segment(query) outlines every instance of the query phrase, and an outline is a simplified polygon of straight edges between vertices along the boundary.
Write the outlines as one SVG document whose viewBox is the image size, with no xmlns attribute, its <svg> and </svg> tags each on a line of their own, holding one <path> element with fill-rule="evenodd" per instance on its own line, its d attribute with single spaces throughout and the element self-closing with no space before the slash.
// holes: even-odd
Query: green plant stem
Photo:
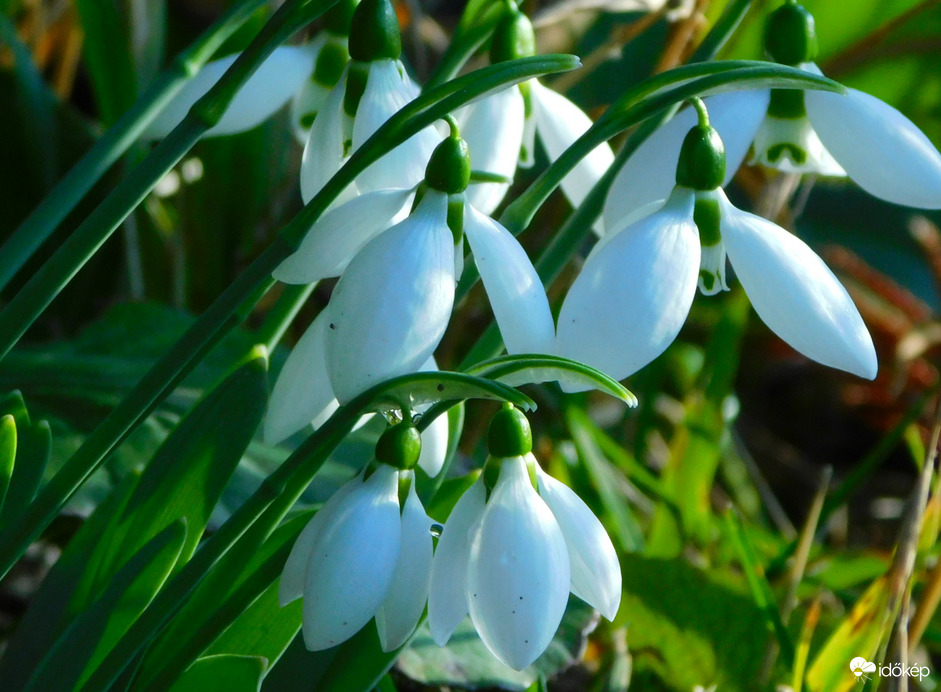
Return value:
<svg viewBox="0 0 941 692">
<path fill-rule="evenodd" d="M 268 312 L 263 323 L 256 332 L 256 338 L 260 343 L 264 343 L 270 354 L 278 344 L 298 313 L 317 286 L 317 281 L 309 284 L 295 285 L 287 285 L 275 303 Z"/>
<path fill-rule="evenodd" d="M 5 356 L 29 327 L 55 297 L 168 171 L 181 159 L 203 133 L 217 123 L 241 86 L 268 55 L 289 36 L 331 6 L 337 0 L 290 0 L 277 11 L 255 39 L 210 91 L 195 104 L 181 123 L 115 189 L 92 213 L 26 284 L 0 314 L 0 357 Z"/>
<path fill-rule="evenodd" d="M 503 63 L 476 71 L 428 92 L 402 109 L 365 142 L 317 195 L 282 230 L 277 238 L 213 304 L 98 427 L 41 492 L 27 512 L 0 536 L 0 578 L 5 575 L 30 544 L 55 517 L 71 496 L 110 453 L 169 393 L 222 336 L 241 322 L 264 292 L 274 283 L 270 273 L 299 245 L 304 236 L 330 204 L 362 171 L 382 155 L 439 118 L 475 98 L 504 84 L 547 73 L 572 69 L 578 62 L 571 56 L 542 56 Z"/>
<path fill-rule="evenodd" d="M 167 71 L 161 74 L 129 110 L 108 130 L 61 180 L 0 248 L 0 291 L 5 288 L 13 277 L 103 175 L 138 139 L 146 127 L 187 82 L 210 58 L 220 45 L 240 27 L 256 10 L 265 5 L 265 0 L 244 0 L 224 15 L 189 48 L 178 56 Z"/>
</svg>

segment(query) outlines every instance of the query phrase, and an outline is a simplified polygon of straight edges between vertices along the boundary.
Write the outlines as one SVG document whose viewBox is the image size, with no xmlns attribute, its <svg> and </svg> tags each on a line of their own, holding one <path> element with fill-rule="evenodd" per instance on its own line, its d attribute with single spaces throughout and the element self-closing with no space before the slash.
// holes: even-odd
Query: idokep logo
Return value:
<svg viewBox="0 0 941 692">
<path fill-rule="evenodd" d="M 855 657 L 850 663 L 850 669 L 857 678 L 862 679 L 869 679 L 869 676 L 865 673 L 871 673 L 876 671 L 876 664 L 868 661 L 862 657 Z"/>
<path fill-rule="evenodd" d="M 862 657 L 856 657 L 850 661 L 850 669 L 859 681 L 870 679 L 869 673 L 877 673 L 882 677 L 893 677 L 897 678 L 906 677 L 917 678 L 920 682 L 931 672 L 927 666 L 906 666 L 899 663 L 878 664 L 868 661 Z"/>
</svg>

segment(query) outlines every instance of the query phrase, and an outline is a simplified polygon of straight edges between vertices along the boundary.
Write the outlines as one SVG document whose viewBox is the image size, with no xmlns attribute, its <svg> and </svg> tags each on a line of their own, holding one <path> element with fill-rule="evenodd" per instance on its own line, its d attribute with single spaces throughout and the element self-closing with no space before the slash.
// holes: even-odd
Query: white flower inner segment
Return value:
<svg viewBox="0 0 941 692">
<path fill-rule="evenodd" d="M 780 118 L 767 114 L 755 134 L 751 164 L 759 163 L 769 167 L 776 168 L 786 173 L 814 173 L 826 176 L 846 176 L 845 172 L 825 147 L 807 117 L 789 118 Z"/>
</svg>

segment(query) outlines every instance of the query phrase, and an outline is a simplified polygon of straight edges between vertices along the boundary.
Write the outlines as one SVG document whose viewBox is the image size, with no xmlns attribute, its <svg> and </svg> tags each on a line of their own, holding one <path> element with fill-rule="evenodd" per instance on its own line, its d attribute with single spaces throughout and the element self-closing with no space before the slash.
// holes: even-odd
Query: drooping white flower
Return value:
<svg viewBox="0 0 941 692">
<path fill-rule="evenodd" d="M 363 194 L 330 211 L 311 230 L 298 251 L 276 270 L 275 276 L 283 280 L 303 282 L 340 274 L 329 304 L 292 353 L 272 393 L 265 434 L 269 441 L 279 440 L 336 407 L 334 400 L 344 403 L 379 382 L 416 371 L 429 361 L 447 326 L 463 257 L 463 235 L 467 238 L 509 353 L 547 353 L 553 346 L 554 328 L 546 294 L 532 265 L 519 243 L 506 229 L 468 204 L 463 194 L 469 172 L 466 144 L 456 134 L 441 143 L 429 167 L 428 184 L 418 205 L 403 219 L 393 225 L 414 193 L 410 190 L 386 190 Z M 454 180 L 449 169 L 453 163 L 464 172 Z M 453 184 L 458 191 L 450 194 L 435 188 Z M 451 229 L 456 214 L 461 214 L 458 234 Z M 431 426 L 444 429 L 444 421 Z"/>
<path fill-rule="evenodd" d="M 325 105 L 331 91 L 337 84 L 349 59 L 346 34 L 339 34 L 327 27 L 311 41 L 311 49 L 314 53 L 313 70 L 291 100 L 291 126 L 296 139 L 301 146 L 306 143 L 310 129 L 318 114 Z"/>
<path fill-rule="evenodd" d="M 432 554 L 431 522 L 418 499 L 410 471 L 401 472 L 385 464 L 380 465 L 365 482 L 361 474 L 338 490 L 315 515 L 298 537 L 283 570 L 279 587 L 279 602 L 283 606 L 303 596 L 303 636 L 306 647 L 312 651 L 327 649 L 346 641 L 375 617 L 383 651 L 391 651 L 403 645 L 412 634 L 422 614 L 427 596 Z M 403 508 L 399 503 L 399 483 L 403 473 L 412 484 Z"/>
<path fill-rule="evenodd" d="M 727 146 L 727 184 L 752 147 L 752 161 L 790 173 L 812 173 L 825 176 L 847 176 L 873 196 L 896 204 L 927 209 L 941 209 L 941 153 L 910 120 L 893 107 L 872 96 L 851 88 L 839 93 L 818 90 L 766 89 L 721 94 L 704 99 L 713 123 Z M 604 226 L 610 232 L 613 223 L 646 204 L 666 197 L 673 186 L 672 173 L 684 135 L 695 122 L 695 113 L 688 107 L 649 137 L 628 160 L 613 182 L 604 210 Z M 817 51 L 813 17 L 799 4 L 789 1 L 770 14 L 766 31 L 766 49 L 774 59 L 820 76 L 821 72 L 812 61 Z"/>
<path fill-rule="evenodd" d="M 301 193 L 305 203 L 311 200 L 351 155 L 393 115 L 418 95 L 419 89 L 407 74 L 403 65 L 398 59 L 383 58 L 366 63 L 353 62 L 331 92 L 310 130 L 301 165 Z M 338 201 L 342 202 L 359 193 L 392 188 L 412 188 L 421 181 L 427 161 L 440 139 L 434 127 L 428 127 L 415 134 L 365 170 Z M 352 115 L 347 112 L 348 92 L 351 86 L 351 73 L 363 91 Z"/>
<path fill-rule="evenodd" d="M 725 264 L 728 258 L 759 316 L 779 336 L 804 355 L 819 362 L 872 380 L 877 372 L 877 360 L 871 338 L 849 295 L 822 260 L 802 241 L 770 221 L 735 208 L 720 188 L 695 190 L 677 185 L 661 209 L 625 227 L 601 239 L 565 298 L 559 317 L 557 337 L 557 354 L 588 363 L 619 379 L 630 375 L 664 351 L 680 331 L 698 286 L 707 295 L 726 289 Z"/>
<path fill-rule="evenodd" d="M 488 96 L 457 111 L 455 115 L 473 154 L 473 169 L 512 179 L 517 166 L 528 167 L 533 166 L 535 138 L 537 134 L 550 160 L 554 161 L 592 125 L 591 120 L 581 109 L 564 96 L 544 86 L 535 78 Z M 492 42 L 491 59 L 493 63 L 535 54 L 535 41 L 531 22 L 524 14 L 514 9 L 509 11 L 496 28 Z M 613 161 L 613 154 L 606 142 L 590 152 L 562 181 L 561 188 L 573 207 L 578 207 Z M 489 214 L 499 205 L 509 186 L 504 183 L 475 183 L 468 190 L 468 198 L 482 213 Z"/>
<path fill-rule="evenodd" d="M 567 487 L 543 473 L 527 448 L 532 445 L 530 437 L 527 444 L 513 448 L 519 455 L 490 460 L 499 464 L 499 475 L 488 498 L 483 476 L 457 502 L 443 529 L 433 561 L 429 597 L 429 623 L 434 641 L 442 647 L 462 620 L 468 613 L 484 644 L 503 662 L 519 671 L 532 663 L 549 645 L 561 621 L 570 591 L 601 611 L 607 619 L 614 619 L 620 601 L 621 577 L 615 550 L 603 528 L 584 503 Z M 503 410 L 498 416 L 512 415 L 525 422 L 520 412 Z M 534 487 L 530 468 L 534 468 L 539 488 Z M 491 425 L 491 453 L 495 453 Z"/>
<path fill-rule="evenodd" d="M 282 46 L 275 49 L 261 64 L 242 86 L 217 124 L 207 131 L 204 136 L 209 137 L 235 134 L 254 128 L 270 117 L 298 92 L 312 73 L 318 47 L 314 43 L 304 46 Z M 142 139 L 162 139 L 181 122 L 194 104 L 212 88 L 235 61 L 238 53 L 208 63 L 188 81 L 144 130 Z"/>
</svg>

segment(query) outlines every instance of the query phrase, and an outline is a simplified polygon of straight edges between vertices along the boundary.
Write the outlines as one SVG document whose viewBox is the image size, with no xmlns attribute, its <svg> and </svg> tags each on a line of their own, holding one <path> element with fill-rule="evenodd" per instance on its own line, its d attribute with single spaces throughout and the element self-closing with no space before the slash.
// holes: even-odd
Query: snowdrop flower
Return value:
<svg viewBox="0 0 941 692">
<path fill-rule="evenodd" d="M 615 549 L 597 518 L 569 488 L 542 472 L 531 453 L 532 440 L 528 421 L 519 410 L 507 406 L 494 417 L 488 434 L 491 457 L 483 475 L 456 504 L 444 527 L 433 561 L 429 597 L 429 623 L 434 641 L 442 647 L 468 612 L 483 642 L 497 658 L 518 671 L 528 666 L 546 649 L 560 624 L 570 591 L 594 607 L 611 621 L 619 608 L 622 578 Z M 488 485 L 487 479 L 497 474 L 495 482 Z"/>
<path fill-rule="evenodd" d="M 536 78 L 481 99 L 459 110 L 456 115 L 463 134 L 474 154 L 474 168 L 512 180 L 518 165 L 529 168 L 534 162 L 534 143 L 537 132 L 550 160 L 555 160 L 592 125 L 591 121 L 583 111 L 565 97 L 544 86 Z M 490 61 L 494 63 L 535 54 L 535 39 L 531 21 L 514 7 L 497 27 L 492 42 Z M 613 154 L 607 143 L 603 143 L 589 153 L 562 181 L 561 188 L 573 207 L 577 207 L 613 161 Z M 487 183 L 472 184 L 467 193 L 469 201 L 483 213 L 489 214 L 498 206 L 509 188 L 509 183 Z"/>
<path fill-rule="evenodd" d="M 471 173 L 467 145 L 455 131 L 437 147 L 428 165 L 420 201 L 405 219 L 386 229 L 411 191 L 394 191 L 385 196 L 364 194 L 329 213 L 310 231 L 323 239 L 306 239 L 296 255 L 275 274 L 280 278 L 304 281 L 341 274 L 329 303 L 296 347 L 274 389 L 266 426 L 266 437 L 274 441 L 298 429 L 330 408 L 334 399 L 342 403 L 382 381 L 419 370 L 428 363 L 449 322 L 463 254 L 463 239 L 466 235 L 509 353 L 545 353 L 552 347 L 554 328 L 546 294 L 532 265 L 519 243 L 506 229 L 465 202 L 463 194 Z M 369 216 L 369 199 L 374 200 L 372 226 L 352 228 L 336 222 L 339 217 Z M 342 246 L 329 247 L 344 231 L 350 235 Z M 306 265 L 318 265 L 313 274 L 303 272 Z"/>
<path fill-rule="evenodd" d="M 279 603 L 283 606 L 303 596 L 302 632 L 306 647 L 312 651 L 327 649 L 346 641 L 375 617 L 379 637 L 383 651 L 392 651 L 402 646 L 412 634 L 423 612 L 427 596 L 432 556 L 431 522 L 415 492 L 412 468 L 417 460 L 421 443 L 416 429 L 407 422 L 389 428 L 380 439 L 376 452 L 378 466 L 368 479 L 361 474 L 338 490 L 317 513 L 300 534 L 286 562 L 279 585 Z M 401 488 L 407 488 L 407 500 L 400 506 Z"/>
<path fill-rule="evenodd" d="M 301 192 L 305 203 L 311 200 L 343 164 L 388 119 L 419 94 L 419 89 L 407 74 L 400 60 L 401 42 L 396 15 L 390 0 L 363 0 L 354 12 L 349 42 L 351 61 L 313 122 L 304 151 L 301 168 Z M 429 157 L 440 139 L 434 127 L 428 127 L 409 138 L 363 172 L 336 203 L 340 203 L 362 192 L 392 188 L 412 188 L 421 181 Z"/>
<path fill-rule="evenodd" d="M 674 190 L 657 211 L 632 223 L 615 222 L 621 230 L 606 236 L 596 245 L 562 304 L 558 325 L 557 354 L 590 364 L 619 379 L 632 374 L 663 352 L 676 336 L 684 322 L 698 286 L 707 295 L 727 289 L 725 264 L 728 258 L 759 316 L 775 333 L 808 358 L 871 380 L 876 375 L 877 363 L 872 340 L 849 295 L 819 257 L 798 238 L 771 222 L 733 207 L 720 187 L 725 175 L 722 141 L 699 102 L 702 121 L 687 134 L 679 159 Z"/>
<path fill-rule="evenodd" d="M 268 119 L 291 99 L 291 121 L 295 134 L 303 145 L 310 126 L 330 89 L 337 83 L 349 58 L 346 46 L 352 12 L 357 0 L 341 0 L 324 14 L 324 30 L 305 46 L 282 46 L 275 49 L 242 86 L 218 123 L 202 136 L 209 137 L 228 135 L 250 130 Z M 234 54 L 208 63 L 188 81 L 147 127 L 142 135 L 145 140 L 163 138 L 180 123 L 194 104 L 212 88 L 235 61 L 239 54 Z"/>
<path fill-rule="evenodd" d="M 874 97 L 854 89 L 839 93 L 816 90 L 767 89 L 735 92 L 708 97 L 704 101 L 726 147 L 728 166 L 724 184 L 729 182 L 752 146 L 754 162 L 791 172 L 848 177 L 871 195 L 900 205 L 930 209 L 941 209 L 941 155 L 927 137 L 907 118 L 891 106 Z M 687 108 L 650 136 L 630 158 L 615 179 L 604 209 L 604 227 L 611 232 L 616 222 L 649 203 L 665 198 L 672 188 L 674 168 L 683 138 L 696 121 L 695 110 Z M 790 1 L 770 15 L 765 36 L 766 51 L 776 60 L 820 75 L 820 71 L 812 61 L 817 53 L 813 18 L 802 6 Z"/>
</svg>

